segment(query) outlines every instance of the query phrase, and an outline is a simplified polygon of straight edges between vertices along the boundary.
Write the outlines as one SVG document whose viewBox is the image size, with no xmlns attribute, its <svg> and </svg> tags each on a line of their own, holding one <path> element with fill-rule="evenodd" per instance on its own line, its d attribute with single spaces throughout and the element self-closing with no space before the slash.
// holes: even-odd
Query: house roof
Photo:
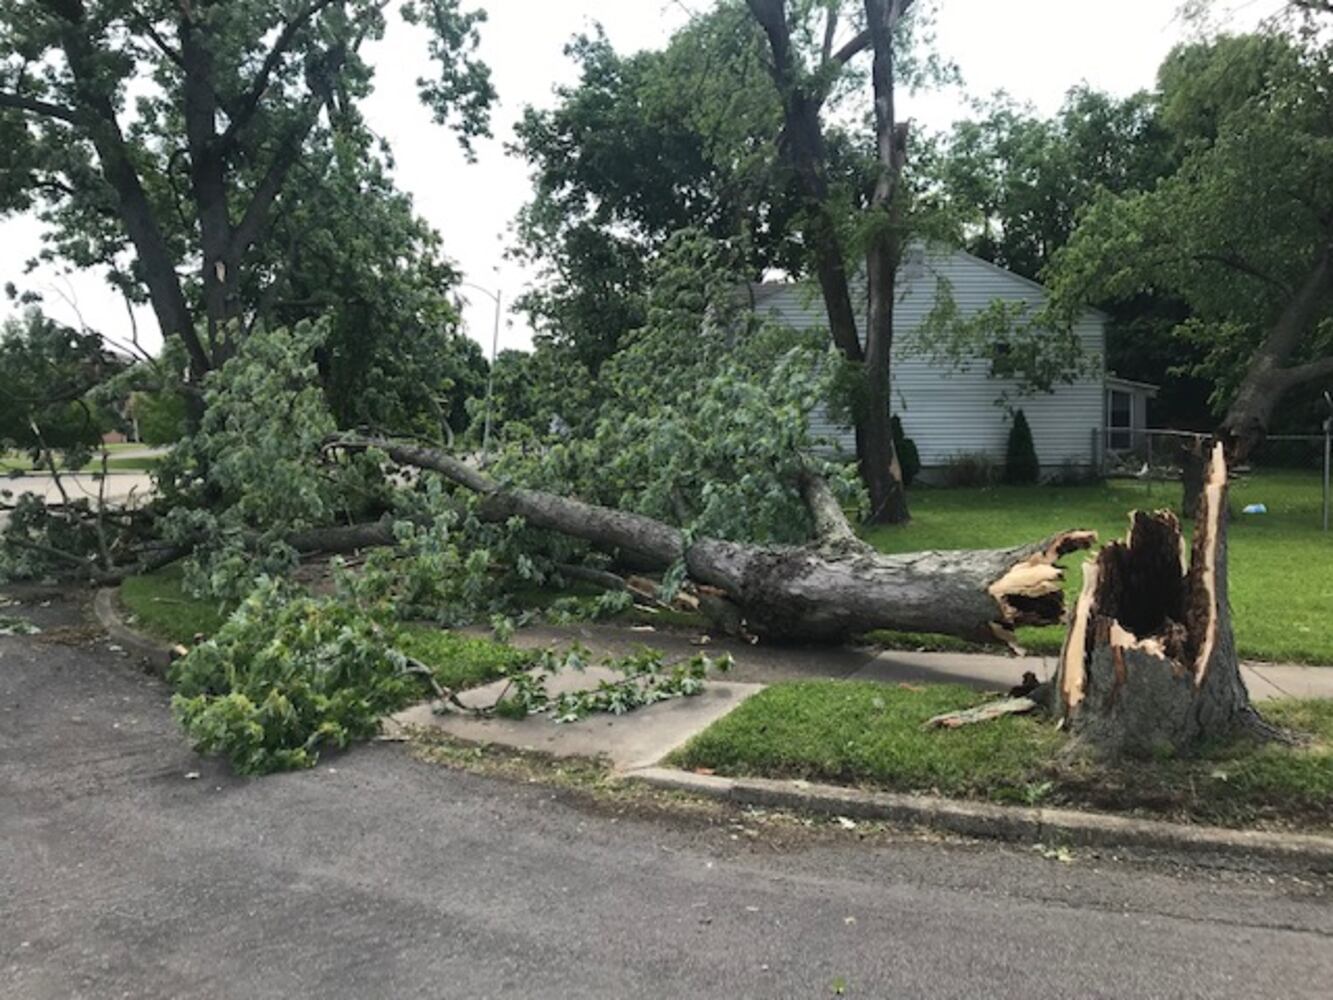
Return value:
<svg viewBox="0 0 1333 1000">
<path fill-rule="evenodd" d="M 1151 398 L 1155 398 L 1161 388 L 1154 384 L 1122 378 L 1108 372 L 1105 382 L 1108 387 L 1130 390 L 1138 390 L 1143 391 Z"/>
<path fill-rule="evenodd" d="M 937 251 L 944 250 L 951 256 L 965 260 L 969 263 L 988 269 L 1025 288 L 1038 291 L 1045 295 L 1050 293 L 1048 289 L 1040 283 L 959 248 L 951 248 L 937 247 Z M 809 284 L 809 278 L 802 281 L 776 281 L 749 283 L 748 288 L 752 301 L 756 305 L 785 289 L 797 284 Z M 1093 307 L 1085 307 L 1084 312 L 1093 315 L 1103 322 L 1109 319 L 1106 313 Z M 853 280 L 860 276 L 853 275 Z"/>
</svg>

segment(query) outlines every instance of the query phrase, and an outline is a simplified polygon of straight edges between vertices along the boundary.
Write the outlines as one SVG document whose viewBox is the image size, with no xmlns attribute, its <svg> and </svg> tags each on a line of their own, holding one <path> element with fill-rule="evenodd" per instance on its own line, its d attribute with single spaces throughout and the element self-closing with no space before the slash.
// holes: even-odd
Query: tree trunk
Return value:
<svg viewBox="0 0 1333 1000">
<path fill-rule="evenodd" d="M 1240 724 L 1255 718 L 1241 674 L 1233 637 L 1227 593 L 1227 467 L 1221 442 L 1213 448 L 1196 514 L 1193 546 L 1186 566 L 1179 522 L 1172 512 L 1135 513 L 1127 540 L 1108 544 L 1085 570 L 1084 583 L 1058 665 L 1055 697 L 1058 713 L 1073 735 L 1102 754 L 1147 756 L 1164 750 L 1177 751 L 1208 738 L 1226 737 Z"/>
<path fill-rule="evenodd" d="M 1245 376 L 1235 394 L 1219 429 L 1218 438 L 1226 444 L 1228 459 L 1241 462 L 1264 440 L 1273 412 L 1284 394 L 1291 388 L 1333 374 L 1333 358 L 1324 357 L 1305 364 L 1290 366 L 1289 362 L 1327 316 L 1327 304 L 1333 289 L 1333 241 L 1323 246 L 1300 285 L 1294 288 L 1290 298 L 1267 331 L 1264 341 L 1254 352 L 1248 363 Z"/>
<path fill-rule="evenodd" d="M 821 536 L 817 542 L 803 547 L 758 547 L 710 538 L 688 540 L 681 530 L 651 518 L 538 491 L 502 487 L 477 470 L 438 450 L 374 439 L 331 442 L 330 450 L 381 450 L 397 463 L 430 470 L 484 497 L 478 515 L 496 523 L 520 516 L 530 525 L 578 538 L 608 550 L 629 549 L 664 569 L 682 560 L 694 582 L 722 590 L 734 604 L 746 632 L 770 638 L 838 642 L 878 629 L 949 634 L 974 641 L 1012 643 L 1015 626 L 1057 624 L 1063 615 L 1062 571 L 1054 564 L 1065 553 L 1092 545 L 1093 532 L 1067 531 L 1039 543 L 1007 549 L 880 555 L 856 537 L 822 480 L 808 476 L 801 486 Z"/>
<path fill-rule="evenodd" d="M 872 523 L 905 523 L 909 516 L 901 470 L 893 443 L 890 418 L 890 385 L 897 276 L 904 238 L 902 176 L 906 160 L 906 128 L 896 122 L 894 37 L 898 24 L 914 0 L 865 0 L 865 14 L 873 53 L 872 76 L 879 171 L 870 209 L 874 220 L 866 259 L 868 301 L 865 376 L 867 380 L 866 449 L 861 468 L 870 494 Z"/>
<path fill-rule="evenodd" d="M 892 341 L 893 272 L 898 253 L 890 250 L 868 260 L 870 303 L 864 346 L 858 333 L 842 243 L 832 209 L 827 173 L 827 151 L 820 114 L 831 82 L 846 61 L 871 44 L 875 44 L 877 113 L 881 110 L 881 78 L 889 79 L 888 128 L 892 145 L 892 27 L 912 0 L 894 0 L 880 12 L 878 0 L 867 4 L 867 15 L 880 18 L 877 41 L 874 26 L 833 55 L 831 48 L 837 8 L 830 8 L 821 73 L 809 77 L 793 50 L 792 33 L 784 0 L 748 0 L 749 9 L 766 34 L 772 56 L 770 71 L 782 103 L 784 120 L 781 154 L 793 171 L 805 208 L 804 237 L 808 243 L 834 343 L 850 362 L 862 364 L 866 390 L 853 410 L 858 468 L 870 498 L 872 523 L 902 523 L 908 520 L 907 502 L 889 423 L 889 370 Z M 876 209 L 892 213 L 897 177 L 891 154 L 886 153 L 884 173 L 893 175 L 876 186 Z M 889 263 L 888 281 L 881 263 Z"/>
<path fill-rule="evenodd" d="M 1180 509 L 1183 516 L 1189 516 L 1198 509 L 1198 505 L 1202 498 L 1205 477 L 1209 463 L 1207 456 L 1207 446 L 1201 439 L 1187 438 L 1180 441 L 1179 448 L 1182 483 L 1182 500 Z"/>
</svg>

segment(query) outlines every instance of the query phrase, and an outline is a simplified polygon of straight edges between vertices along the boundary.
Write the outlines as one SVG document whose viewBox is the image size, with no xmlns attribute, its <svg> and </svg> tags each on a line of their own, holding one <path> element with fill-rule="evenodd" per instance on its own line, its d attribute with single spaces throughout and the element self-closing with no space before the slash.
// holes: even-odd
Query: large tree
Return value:
<svg viewBox="0 0 1333 1000">
<path fill-rule="evenodd" d="M 578 39 L 569 49 L 583 69 L 577 85 L 561 90 L 555 109 L 528 112 L 518 128 L 518 151 L 534 166 L 535 196 L 519 219 L 517 252 L 543 267 L 543 281 L 523 301 L 548 343 L 566 346 L 594 372 L 646 318 L 647 266 L 674 232 L 686 227 L 736 242 L 753 280 L 771 271 L 818 278 L 834 341 L 848 362 L 861 470 L 871 494 L 874 520 L 903 520 L 907 513 L 889 425 L 888 368 L 892 338 L 891 281 L 908 230 L 901 156 L 875 137 L 898 131 L 892 120 L 895 50 L 907 47 L 902 23 L 910 3 L 876 7 L 872 18 L 857 5 L 744 4 L 728 0 L 692 20 L 663 50 L 621 57 L 600 37 Z M 866 263 L 872 303 L 864 337 L 852 304 L 851 276 L 861 269 L 858 258 Z M 875 51 L 871 88 L 853 60 Z"/>
<path fill-rule="evenodd" d="M 363 132 L 356 105 L 369 92 L 373 72 L 362 56 L 363 45 L 383 34 L 386 0 L 12 0 L 0 6 L 0 133 L 6 142 L 6 167 L 0 177 L 0 208 L 9 211 L 37 208 L 52 228 L 50 252 L 78 266 L 107 265 L 121 288 L 150 302 L 164 336 L 183 343 L 194 383 L 231 356 L 254 315 L 261 260 L 273 260 L 266 246 L 280 217 L 299 210 L 303 188 L 300 167 L 315 150 L 328 150 L 340 137 Z M 457 0 L 400 3 L 402 16 L 428 26 L 439 77 L 420 81 L 420 96 L 465 142 L 484 131 L 493 93 L 486 68 L 473 58 L 481 14 L 464 12 Z"/>
<path fill-rule="evenodd" d="M 897 120 L 895 100 L 900 71 L 899 54 L 909 40 L 914 0 L 865 0 L 861 5 L 833 2 L 817 5 L 771 0 L 747 0 L 752 14 L 763 29 L 769 45 L 769 72 L 784 113 L 780 149 L 801 198 L 801 230 L 822 295 L 834 343 L 859 373 L 854 414 L 858 460 L 870 497 L 870 521 L 895 524 L 909 519 L 905 491 L 891 432 L 889 386 L 894 329 L 893 318 L 898 269 L 908 237 L 907 126 Z M 867 304 L 864 330 L 858 330 L 849 274 L 842 204 L 830 183 L 825 119 L 828 100 L 846 76 L 850 62 L 866 51 L 872 54 L 870 70 L 876 159 L 875 181 L 869 204 L 855 224 L 864 239 Z M 852 36 L 839 45 L 839 32 L 843 23 L 851 24 Z"/>
<path fill-rule="evenodd" d="M 542 280 L 519 301 L 544 341 L 569 348 L 593 372 L 618 349 L 624 336 L 644 323 L 649 264 L 674 232 L 687 228 L 721 239 L 743 236 L 750 278 L 757 281 L 766 270 L 800 271 L 803 257 L 790 226 L 797 204 L 776 173 L 771 140 L 781 126 L 781 110 L 764 73 L 764 38 L 741 3 L 727 1 L 693 19 L 661 48 L 621 56 L 600 32 L 575 38 L 565 50 L 580 68 L 577 83 L 558 88 L 553 108 L 527 108 L 517 126 L 513 150 L 532 167 L 533 195 L 519 215 L 513 254 L 537 266 Z"/>
<path fill-rule="evenodd" d="M 1220 418 L 1216 428 L 1233 459 L 1243 459 L 1264 439 L 1280 399 L 1298 387 L 1333 378 L 1333 87 L 1333 54 L 1318 35 L 1294 36 L 1275 30 L 1254 35 L 1220 38 L 1179 47 L 1165 62 L 1158 78 L 1163 122 L 1175 139 L 1180 165 L 1151 190 L 1120 195 L 1105 191 L 1085 214 L 1049 272 L 1059 296 L 1070 301 L 1128 298 L 1146 293 L 1172 295 L 1188 305 L 1190 316 L 1176 331 L 1201 346 Z"/>
</svg>

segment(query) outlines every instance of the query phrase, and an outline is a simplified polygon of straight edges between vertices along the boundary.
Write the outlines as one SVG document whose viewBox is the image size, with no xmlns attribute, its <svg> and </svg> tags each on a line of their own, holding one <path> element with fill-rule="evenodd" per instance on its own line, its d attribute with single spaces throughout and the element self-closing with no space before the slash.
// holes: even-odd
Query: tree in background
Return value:
<svg viewBox="0 0 1333 1000">
<path fill-rule="evenodd" d="M 131 414 L 141 442 L 148 445 L 159 446 L 175 445 L 186 433 L 186 415 L 183 401 L 179 394 L 167 392 L 140 392 L 132 393 L 130 401 Z"/>
<path fill-rule="evenodd" d="M 29 308 L 20 319 L 10 319 L 0 326 L 0 372 L 4 372 L 0 393 L 0 449 L 12 448 L 28 452 L 36 459 L 52 451 L 83 452 L 99 444 L 103 432 L 112 428 L 112 417 L 90 397 L 94 389 L 126 366 L 126 361 L 110 353 L 97 335 L 69 328 Z"/>
<path fill-rule="evenodd" d="M 974 254 L 1031 279 L 1041 281 L 1053 257 L 1067 243 L 1081 215 L 1103 191 L 1121 195 L 1147 191 L 1176 168 L 1179 158 L 1178 144 L 1163 121 L 1156 93 L 1143 92 L 1121 99 L 1082 86 L 1071 90 L 1059 112 L 1045 119 L 1001 94 L 978 106 L 977 117 L 957 123 L 922 156 L 922 171 L 930 175 L 932 188 L 959 222 L 964 248 Z M 1165 291 L 1152 291 L 1121 299 L 1095 299 L 1090 303 L 1108 314 L 1106 368 L 1122 376 L 1161 384 L 1164 390 L 1154 404 L 1155 419 L 1169 427 L 1193 428 L 1207 425 L 1209 382 L 1193 371 L 1203 358 L 1198 345 L 1170 333 L 1190 315 L 1187 304 Z"/>
<path fill-rule="evenodd" d="M 358 160 L 369 139 L 356 107 L 370 90 L 373 72 L 361 56 L 362 46 L 384 32 L 384 4 L 375 0 L 197 0 L 190 4 L 151 0 L 23 0 L 0 7 L 0 132 L 13 165 L 0 178 L 0 210 L 38 209 L 53 231 L 47 253 L 81 267 L 104 265 L 130 300 L 150 302 L 164 337 L 184 344 L 196 393 L 203 376 L 232 356 L 271 287 L 285 294 L 285 275 L 272 273 L 275 225 L 301 211 L 306 192 L 327 178 L 320 161 L 349 141 Z M 465 13 L 457 0 L 425 0 L 401 5 L 404 17 L 427 25 L 440 76 L 420 82 L 420 96 L 464 144 L 486 131 L 486 112 L 494 96 L 487 69 L 473 58 L 481 13 Z"/>
<path fill-rule="evenodd" d="M 517 218 L 515 256 L 536 266 L 542 280 L 519 301 L 544 343 L 567 348 L 592 373 L 619 348 L 622 337 L 645 322 L 648 264 L 674 232 L 688 227 L 718 239 L 744 238 L 745 269 L 755 281 L 768 269 L 799 271 L 802 256 L 789 228 L 797 204 L 775 173 L 770 141 L 781 127 L 781 111 L 764 72 L 765 40 L 742 5 L 730 0 L 695 18 L 660 49 L 619 56 L 600 32 L 574 39 L 565 51 L 579 66 L 578 83 L 556 89 L 557 104 L 549 110 L 527 108 L 517 127 L 513 151 L 531 164 L 534 196 Z"/>
<path fill-rule="evenodd" d="M 1160 294 L 1180 299 L 1190 312 L 1174 333 L 1200 347 L 1201 369 L 1214 382 L 1213 404 L 1222 416 L 1216 427 L 1233 460 L 1244 458 L 1265 437 L 1279 401 L 1289 392 L 1333 377 L 1333 88 L 1333 54 L 1319 35 L 1292 35 L 1276 29 L 1255 35 L 1219 38 L 1178 47 L 1158 74 L 1162 122 L 1174 139 L 1179 166 L 1149 191 L 1123 193 L 1102 192 L 1084 214 L 1068 245 L 1057 255 L 1049 273 L 1058 297 L 1074 303 Z"/>
<path fill-rule="evenodd" d="M 1060 110 L 1047 120 L 1001 93 L 978 105 L 979 116 L 956 123 L 933 149 L 927 166 L 963 227 L 964 246 L 969 252 L 1036 281 L 1056 251 L 1066 244 L 1082 210 L 1102 190 L 1118 193 L 1147 190 L 1174 165 L 1172 138 L 1161 122 L 1154 95 L 1142 92 L 1121 100 L 1083 85 L 1070 90 Z"/>
</svg>

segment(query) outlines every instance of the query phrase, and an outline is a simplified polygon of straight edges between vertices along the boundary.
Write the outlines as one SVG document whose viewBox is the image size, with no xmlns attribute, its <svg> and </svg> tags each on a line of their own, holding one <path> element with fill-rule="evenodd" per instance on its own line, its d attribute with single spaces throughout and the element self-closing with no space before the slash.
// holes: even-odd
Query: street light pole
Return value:
<svg viewBox="0 0 1333 1000">
<path fill-rule="evenodd" d="M 486 463 L 489 453 L 489 445 L 492 423 L 493 373 L 498 351 L 498 346 L 502 309 L 502 290 L 498 289 L 493 292 L 475 283 L 463 281 L 460 285 L 476 290 L 493 300 L 495 307 L 492 344 L 484 406 L 484 418 L 482 452 L 482 465 Z"/>
<path fill-rule="evenodd" d="M 485 400 L 485 408 L 482 451 L 482 459 L 483 465 L 487 462 L 489 454 L 489 445 L 492 422 L 492 409 L 494 370 L 498 351 L 498 340 L 502 310 L 501 305 L 501 292 L 498 288 L 495 295 L 495 312 L 493 330 L 492 348 L 488 370 L 487 386 Z"/>
</svg>

